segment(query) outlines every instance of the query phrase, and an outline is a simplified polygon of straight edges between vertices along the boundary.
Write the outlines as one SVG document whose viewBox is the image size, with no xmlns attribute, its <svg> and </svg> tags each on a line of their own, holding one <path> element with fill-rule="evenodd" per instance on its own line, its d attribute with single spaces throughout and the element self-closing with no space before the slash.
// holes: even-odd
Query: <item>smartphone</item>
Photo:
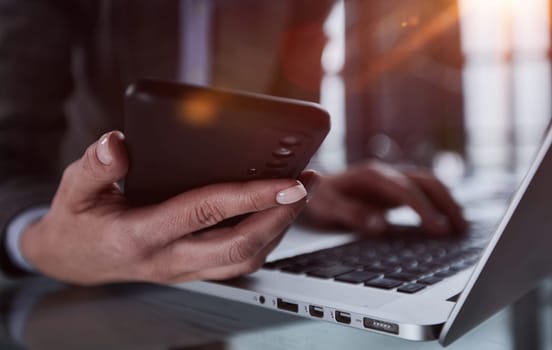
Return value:
<svg viewBox="0 0 552 350">
<path fill-rule="evenodd" d="M 125 98 L 125 124 L 124 129 L 130 162 L 129 170 L 123 184 L 126 197 L 133 204 L 140 205 L 157 203 L 192 189 L 216 183 L 240 182 L 273 178 L 297 178 L 321 144 L 330 129 L 330 118 L 328 113 L 317 104 L 289 99 L 227 90 L 221 90 L 157 80 L 139 80 L 128 87 Z"/>
</svg>

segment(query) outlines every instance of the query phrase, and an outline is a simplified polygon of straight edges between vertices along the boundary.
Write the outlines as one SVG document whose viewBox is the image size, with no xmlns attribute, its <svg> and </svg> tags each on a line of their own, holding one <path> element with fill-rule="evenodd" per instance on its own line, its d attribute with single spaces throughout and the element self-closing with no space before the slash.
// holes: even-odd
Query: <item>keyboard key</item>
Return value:
<svg viewBox="0 0 552 350">
<path fill-rule="evenodd" d="M 324 278 L 326 279 L 335 277 L 338 275 L 344 274 L 355 270 L 355 268 L 351 266 L 341 265 L 335 265 L 337 266 L 333 266 L 314 270 L 307 273 L 308 276 L 320 278 Z"/>
<path fill-rule="evenodd" d="M 277 260 L 277 261 L 267 263 L 263 265 L 263 268 L 268 269 L 281 269 L 281 268 L 294 265 L 293 261 L 292 260 L 288 258 L 288 259 Z"/>
<path fill-rule="evenodd" d="M 402 285 L 403 283 L 404 282 L 390 279 L 383 278 L 380 278 L 365 282 L 366 286 L 384 289 L 393 289 L 398 287 Z"/>
<path fill-rule="evenodd" d="M 422 254 L 418 257 L 417 258 L 420 263 L 428 263 L 432 261 L 433 260 L 433 256 L 431 254 L 427 254 L 425 253 L 423 254 Z"/>
<path fill-rule="evenodd" d="M 415 293 L 427 287 L 426 286 L 426 285 L 414 283 L 412 283 L 404 285 L 396 290 L 399 292 L 411 294 Z"/>
<path fill-rule="evenodd" d="M 381 274 L 367 271 L 354 271 L 335 277 L 336 282 L 337 281 L 351 283 L 356 284 L 354 283 L 359 283 L 378 278 L 382 276 Z"/>
<path fill-rule="evenodd" d="M 404 257 L 400 259 L 400 264 L 404 267 L 414 267 L 418 265 L 419 264 L 417 260 L 414 258 L 404 258 Z"/>
<path fill-rule="evenodd" d="M 326 259 L 318 259 L 312 260 L 305 264 L 305 265 L 309 265 L 313 267 L 322 268 L 334 266 L 338 265 L 342 265 L 344 263 L 334 258 L 332 259 L 328 258 Z"/>
<path fill-rule="evenodd" d="M 410 273 L 413 274 L 420 276 L 421 275 L 425 275 L 430 273 L 431 269 L 415 266 L 416 267 L 411 267 L 404 270 L 404 272 Z"/>
<path fill-rule="evenodd" d="M 402 258 L 415 258 L 418 256 L 415 251 L 410 248 L 409 250 L 408 248 L 399 252 L 399 256 Z"/>
<path fill-rule="evenodd" d="M 466 261 L 458 263 L 457 263 L 451 266 L 450 269 L 458 272 L 466 269 L 472 266 L 473 266 L 473 264 L 468 262 L 464 262 Z"/>
<path fill-rule="evenodd" d="M 281 271 L 289 273 L 300 274 L 316 269 L 320 268 L 306 265 L 290 265 L 281 268 Z"/>
<path fill-rule="evenodd" d="M 433 285 L 442 281 L 443 279 L 438 277 L 432 276 L 428 277 L 426 277 L 421 279 L 417 281 L 419 284 L 432 285 Z"/>
<path fill-rule="evenodd" d="M 361 263 L 362 259 L 358 256 L 354 255 L 352 256 L 346 256 L 342 258 L 342 261 L 345 263 L 353 265 L 358 264 L 363 264 Z"/>
<path fill-rule="evenodd" d="M 404 272 L 397 272 L 393 273 L 385 274 L 385 278 L 407 282 L 415 280 L 419 277 L 416 275 Z"/>
<path fill-rule="evenodd" d="M 422 265 L 421 266 L 421 267 L 427 269 L 428 271 L 432 271 L 443 270 L 447 268 L 448 268 L 448 264 L 438 263 L 426 263 Z"/>
<path fill-rule="evenodd" d="M 269 262 L 271 263 L 265 263 L 263 266 L 264 269 L 277 269 L 278 265 L 274 262 Z"/>
<path fill-rule="evenodd" d="M 383 273 L 388 273 L 399 272 L 400 270 L 400 268 L 398 268 L 394 267 L 394 268 L 383 266 L 364 266 L 364 269 L 371 272 L 385 274 Z"/>
<path fill-rule="evenodd" d="M 400 257 L 395 255 L 388 255 L 383 261 L 384 264 L 398 264 L 400 260 Z"/>
<path fill-rule="evenodd" d="M 430 253 L 434 259 L 442 258 L 446 256 L 447 255 L 447 251 L 445 249 L 441 248 L 437 248 L 437 249 L 431 251 Z"/>
<path fill-rule="evenodd" d="M 381 258 L 379 257 L 359 257 L 358 262 L 358 263 L 366 265 L 378 264 L 381 263 Z"/>
<path fill-rule="evenodd" d="M 454 275 L 458 272 L 450 269 L 447 270 L 443 270 L 438 272 L 433 275 L 437 277 L 444 278 L 449 277 Z"/>
<path fill-rule="evenodd" d="M 480 255 L 476 255 L 478 256 L 473 256 L 466 259 L 465 262 L 471 265 L 473 265 L 477 263 L 479 261 Z"/>
<path fill-rule="evenodd" d="M 377 273 L 384 273 L 389 272 L 389 268 L 380 265 L 374 264 L 370 265 L 365 265 L 364 268 L 367 271 L 369 271 Z"/>
<path fill-rule="evenodd" d="M 360 257 L 364 259 L 375 259 L 381 256 L 374 250 L 367 250 L 365 251 L 361 251 L 359 254 Z"/>
<path fill-rule="evenodd" d="M 382 242 L 376 247 L 376 251 L 381 254 L 381 253 L 386 254 L 388 254 L 392 249 L 392 247 L 386 242 Z"/>
</svg>

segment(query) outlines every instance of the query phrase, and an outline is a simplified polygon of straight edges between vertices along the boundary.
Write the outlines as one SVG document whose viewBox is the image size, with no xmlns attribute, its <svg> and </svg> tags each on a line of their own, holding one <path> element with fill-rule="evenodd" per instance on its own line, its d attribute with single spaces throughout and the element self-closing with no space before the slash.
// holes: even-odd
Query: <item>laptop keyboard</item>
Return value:
<svg viewBox="0 0 552 350">
<path fill-rule="evenodd" d="M 455 239 L 434 240 L 430 239 L 417 239 L 413 237 L 397 237 L 381 239 L 367 239 L 271 262 L 264 265 L 265 269 L 279 270 L 284 273 L 304 275 L 310 278 L 329 279 L 340 283 L 361 284 L 367 287 L 377 288 L 411 294 L 419 292 L 428 286 L 433 285 L 472 266 L 478 261 L 482 248 L 475 246 L 473 240 Z"/>
</svg>

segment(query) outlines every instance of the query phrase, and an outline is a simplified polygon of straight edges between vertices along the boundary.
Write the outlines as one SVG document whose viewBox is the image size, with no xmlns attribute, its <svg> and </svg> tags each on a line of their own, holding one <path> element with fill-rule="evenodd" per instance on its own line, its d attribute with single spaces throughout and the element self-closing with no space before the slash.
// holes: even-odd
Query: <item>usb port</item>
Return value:
<svg viewBox="0 0 552 350">
<path fill-rule="evenodd" d="M 351 322 L 351 314 L 346 312 L 338 311 L 336 311 L 335 314 L 335 318 L 337 322 L 346 324 L 350 324 Z"/>
<path fill-rule="evenodd" d="M 324 314 L 323 308 L 319 306 L 311 305 L 309 305 L 309 314 L 314 317 L 321 318 L 323 318 Z"/>
<path fill-rule="evenodd" d="M 289 311 L 291 312 L 298 313 L 298 304 L 285 301 L 280 298 L 278 298 L 277 301 L 277 308 L 283 310 Z"/>
<path fill-rule="evenodd" d="M 365 327 L 371 329 L 389 333 L 394 334 L 399 334 L 399 328 L 398 324 L 388 322 L 369 318 L 364 318 L 363 322 L 364 326 Z"/>
</svg>

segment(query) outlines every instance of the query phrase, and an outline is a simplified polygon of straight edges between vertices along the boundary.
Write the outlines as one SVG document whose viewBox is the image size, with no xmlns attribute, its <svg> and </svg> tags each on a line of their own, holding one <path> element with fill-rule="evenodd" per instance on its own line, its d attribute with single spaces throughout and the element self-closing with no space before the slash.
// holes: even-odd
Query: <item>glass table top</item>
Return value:
<svg viewBox="0 0 552 350">
<path fill-rule="evenodd" d="M 249 305 L 168 287 L 140 284 L 126 284 L 89 288 L 71 287 L 43 279 L 32 279 L 17 283 L 0 283 L 1 316 L 0 349 L 230 349 L 262 349 L 266 350 L 289 349 L 441 349 L 437 342 L 413 342 L 329 323 L 310 320 Z M 451 345 L 449 349 L 552 349 L 552 338 L 549 333 L 552 323 L 552 314 L 549 304 L 548 283 L 544 283 L 537 291 L 531 293 L 512 306 L 500 312 Z"/>
</svg>

